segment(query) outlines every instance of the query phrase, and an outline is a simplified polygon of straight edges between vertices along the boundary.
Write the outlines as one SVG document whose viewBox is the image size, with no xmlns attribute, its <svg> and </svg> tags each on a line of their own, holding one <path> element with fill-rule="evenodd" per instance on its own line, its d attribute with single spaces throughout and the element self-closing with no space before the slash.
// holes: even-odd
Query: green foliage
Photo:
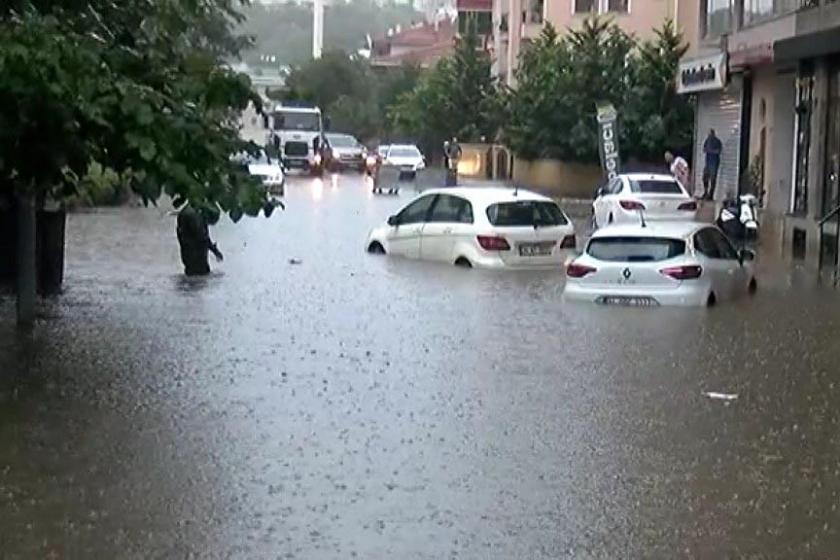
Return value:
<svg viewBox="0 0 840 560">
<path fill-rule="evenodd" d="M 171 0 L 140 0 L 118 4 L 108 0 L 20 0 L 0 12 L 0 186 L 63 198 L 77 195 L 90 169 L 101 168 L 117 175 L 148 203 L 165 193 L 182 204 L 188 201 L 199 207 L 219 208 L 233 215 L 256 215 L 267 202 L 250 177 L 231 162 L 231 155 L 245 150 L 254 151 L 257 147 L 238 138 L 237 117 L 249 102 L 259 103 L 246 77 L 228 70 L 222 60 L 235 56 L 248 42 L 232 33 L 232 25 L 238 20 L 237 0 L 204 0 L 196 3 Z"/>
<path fill-rule="evenodd" d="M 331 118 L 334 130 L 353 134 L 363 141 L 389 136 L 390 131 L 386 120 L 387 108 L 404 92 L 412 89 L 420 76 L 420 70 L 413 66 L 380 70 L 373 70 L 367 61 L 359 57 L 336 51 L 329 51 L 321 58 L 292 69 L 287 80 L 287 88 L 282 95 L 283 99 L 303 100 L 315 103 Z"/>
<path fill-rule="evenodd" d="M 595 102 L 610 101 L 619 111 L 621 153 L 626 158 L 632 157 L 644 161 L 659 161 L 666 149 L 680 151 L 691 145 L 692 111 L 686 99 L 675 94 L 674 82 L 678 61 L 686 49 L 681 36 L 669 22 L 656 32 L 656 40 L 639 43 L 609 20 L 593 17 L 585 20 L 580 30 L 571 30 L 563 38 L 550 26 L 546 27 L 539 38 L 523 53 L 517 75 L 517 88 L 503 93 L 506 116 L 502 134 L 505 141 L 518 155 L 528 159 L 553 158 L 585 162 L 598 162 L 598 148 Z"/>
<path fill-rule="evenodd" d="M 461 38 L 452 56 L 440 60 L 432 70 L 422 76 L 416 87 L 400 96 L 389 111 L 389 118 L 397 133 L 413 137 L 427 148 L 437 150 L 444 140 L 454 136 L 463 141 L 476 141 L 493 138 L 498 127 L 497 86 L 491 75 L 489 55 L 479 48 L 479 40 L 473 32 Z"/>
<path fill-rule="evenodd" d="M 255 38 L 255 47 L 244 55 L 245 61 L 252 65 L 265 64 L 260 61 L 260 55 L 275 55 L 277 65 L 299 66 L 310 60 L 312 51 L 312 3 L 289 2 L 281 5 L 266 5 L 255 3 L 245 10 L 246 19 L 241 28 L 242 32 Z M 417 21 L 422 21 L 423 16 L 412 8 L 410 4 L 398 4 L 394 2 L 379 3 L 373 0 L 354 0 L 350 2 L 339 2 L 325 7 L 324 27 L 324 45 L 327 50 L 354 53 L 365 46 L 365 36 L 369 33 L 372 37 L 383 36 L 387 29 L 399 24 L 405 26 Z"/>
</svg>

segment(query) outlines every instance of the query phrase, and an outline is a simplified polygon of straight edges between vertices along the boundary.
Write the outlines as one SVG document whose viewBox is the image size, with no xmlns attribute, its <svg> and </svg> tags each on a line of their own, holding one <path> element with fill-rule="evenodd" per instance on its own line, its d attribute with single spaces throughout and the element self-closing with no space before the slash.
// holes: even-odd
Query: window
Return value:
<svg viewBox="0 0 840 560">
<path fill-rule="evenodd" d="M 636 180 L 630 179 L 631 192 L 645 194 L 683 194 L 683 190 L 675 180 Z"/>
<path fill-rule="evenodd" d="M 619 194 L 623 190 L 624 184 L 622 179 L 618 178 L 613 178 L 610 182 L 607 187 L 607 192 L 610 194 Z"/>
<path fill-rule="evenodd" d="M 274 120 L 274 130 L 281 130 L 319 131 L 321 127 L 320 118 L 319 114 L 312 112 L 276 112 L 273 114 Z"/>
<path fill-rule="evenodd" d="M 574 13 L 594 13 L 598 12 L 599 0 L 574 0 L 573 5 Z"/>
<path fill-rule="evenodd" d="M 524 201 L 493 204 L 488 207 L 486 213 L 491 225 L 499 227 L 514 227 L 525 226 L 536 227 L 540 226 L 545 227 L 566 225 L 568 220 L 558 206 L 554 202 L 526 200 Z"/>
<path fill-rule="evenodd" d="M 398 216 L 398 223 L 401 225 L 425 222 L 430 209 L 435 198 L 435 195 L 428 195 L 417 200 L 402 210 Z"/>
<path fill-rule="evenodd" d="M 609 12 L 629 13 L 629 0 L 607 0 L 608 2 L 607 7 Z"/>
<path fill-rule="evenodd" d="M 708 37 L 716 37 L 727 33 L 731 30 L 732 18 L 732 0 L 705 0 L 706 11 L 705 34 Z"/>
<path fill-rule="evenodd" d="M 543 22 L 544 4 L 544 0 L 529 0 L 528 5 L 527 17 L 524 21 L 530 24 L 539 24 Z"/>
<path fill-rule="evenodd" d="M 630 0 L 573 0 L 573 10 L 575 14 L 598 13 L 605 13 L 609 12 L 618 13 L 630 13 Z"/>
<path fill-rule="evenodd" d="M 421 157 L 419 150 L 415 147 L 391 147 L 388 153 L 388 157 Z"/>
<path fill-rule="evenodd" d="M 438 199 L 429 218 L 428 222 L 467 223 L 473 223 L 472 205 L 466 200 L 450 195 L 439 195 Z"/>
<path fill-rule="evenodd" d="M 796 140 L 795 179 L 793 197 L 793 213 L 806 213 L 808 209 L 808 181 L 810 146 L 811 128 L 811 117 L 813 106 L 813 96 L 814 82 L 813 67 L 810 62 L 803 62 L 797 82 L 796 129 L 797 133 Z"/>
<path fill-rule="evenodd" d="M 739 256 L 737 252 L 729 241 L 718 229 L 706 228 L 697 233 L 694 238 L 694 242 L 695 250 L 709 258 L 718 259 L 737 260 Z"/>
<path fill-rule="evenodd" d="M 728 238 L 722 233 L 716 229 L 708 229 L 708 235 L 717 247 L 720 258 L 730 260 L 738 260 L 739 256 L 738 253 L 732 245 Z"/>
<path fill-rule="evenodd" d="M 800 7 L 800 3 L 804 4 L 808 0 L 743 0 L 743 25 L 749 25 L 754 24 L 773 17 L 795 11 Z"/>
<path fill-rule="evenodd" d="M 677 239 L 650 237 L 601 237 L 591 239 L 587 248 L 587 254 L 598 260 L 624 262 L 655 262 L 670 259 L 683 254 L 685 250 L 685 242 Z"/>
</svg>

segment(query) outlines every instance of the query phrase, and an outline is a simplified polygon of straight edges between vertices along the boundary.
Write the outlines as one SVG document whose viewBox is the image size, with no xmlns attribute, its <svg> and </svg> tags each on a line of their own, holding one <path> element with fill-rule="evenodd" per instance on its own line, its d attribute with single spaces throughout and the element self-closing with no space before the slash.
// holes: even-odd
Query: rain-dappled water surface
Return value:
<svg viewBox="0 0 840 560">
<path fill-rule="evenodd" d="M 757 297 L 713 310 L 627 309 L 563 304 L 559 273 L 493 273 L 368 256 L 362 251 L 366 231 L 409 198 L 373 197 L 352 177 L 335 181 L 293 181 L 285 214 L 217 226 L 213 232 L 227 258 L 210 278 L 186 281 L 180 273 L 173 217 L 159 209 L 125 209 L 70 216 L 66 293 L 44 307 L 44 320 L 31 337 L 14 333 L 11 301 L 0 303 L 0 545 L 3 557 L 132 558 L 405 558 L 832 557 L 840 547 L 840 412 L 840 295 L 774 264 L 765 264 Z M 734 401 L 709 400 L 704 390 L 738 394 Z"/>
</svg>

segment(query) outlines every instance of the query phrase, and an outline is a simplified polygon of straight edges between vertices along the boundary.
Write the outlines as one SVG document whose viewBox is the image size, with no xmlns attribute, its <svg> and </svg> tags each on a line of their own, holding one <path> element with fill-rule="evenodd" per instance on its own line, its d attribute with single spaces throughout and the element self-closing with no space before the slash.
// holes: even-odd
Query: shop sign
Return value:
<svg viewBox="0 0 840 560">
<path fill-rule="evenodd" d="M 620 173 L 620 162 L 618 146 L 617 113 L 615 107 L 610 103 L 601 102 L 596 103 L 599 138 L 599 153 L 604 174 L 607 179 L 612 179 Z"/>
<path fill-rule="evenodd" d="M 682 61 L 679 65 L 677 79 L 677 92 L 683 94 L 711 90 L 722 89 L 726 84 L 727 72 L 726 53 L 720 53 L 714 55 Z"/>
</svg>

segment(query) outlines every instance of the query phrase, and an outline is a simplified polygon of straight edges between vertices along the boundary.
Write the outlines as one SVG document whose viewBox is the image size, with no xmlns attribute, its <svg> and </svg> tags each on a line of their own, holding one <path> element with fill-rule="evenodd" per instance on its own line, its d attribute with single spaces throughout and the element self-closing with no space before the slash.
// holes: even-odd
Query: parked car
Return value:
<svg viewBox="0 0 840 560">
<path fill-rule="evenodd" d="M 583 253 L 566 266 L 565 299 L 609 304 L 702 306 L 727 301 L 756 290 L 757 285 L 753 265 L 754 254 L 750 250 L 737 251 L 728 238 L 714 225 L 686 221 L 607 226 L 594 232 Z"/>
<path fill-rule="evenodd" d="M 325 136 L 330 149 L 331 159 L 330 164 L 332 168 L 338 170 L 353 169 L 360 172 L 364 171 L 367 152 L 366 148 L 354 137 L 348 134 L 328 133 Z"/>
<path fill-rule="evenodd" d="M 236 161 L 252 175 L 261 179 L 264 186 L 269 193 L 284 196 L 285 184 L 285 174 L 284 169 L 278 158 L 271 158 L 263 150 L 259 155 L 241 154 L 235 157 Z"/>
<path fill-rule="evenodd" d="M 416 145 L 401 145 L 395 144 L 389 146 L 385 154 L 383 164 L 387 166 L 398 168 L 400 180 L 411 180 L 416 176 L 416 172 L 425 168 L 425 158 Z"/>
<path fill-rule="evenodd" d="M 639 224 L 641 212 L 646 220 L 692 220 L 696 217 L 697 203 L 671 175 L 632 173 L 619 175 L 608 182 L 605 186 L 598 189 L 592 207 L 595 226 L 600 227 L 615 223 L 630 223 Z"/>
<path fill-rule="evenodd" d="M 502 268 L 560 267 L 568 251 L 574 250 L 576 243 L 573 224 L 553 200 L 532 192 L 502 187 L 455 187 L 428 190 L 370 233 L 366 247 L 369 252 L 444 262 L 467 267 Z"/>
</svg>

